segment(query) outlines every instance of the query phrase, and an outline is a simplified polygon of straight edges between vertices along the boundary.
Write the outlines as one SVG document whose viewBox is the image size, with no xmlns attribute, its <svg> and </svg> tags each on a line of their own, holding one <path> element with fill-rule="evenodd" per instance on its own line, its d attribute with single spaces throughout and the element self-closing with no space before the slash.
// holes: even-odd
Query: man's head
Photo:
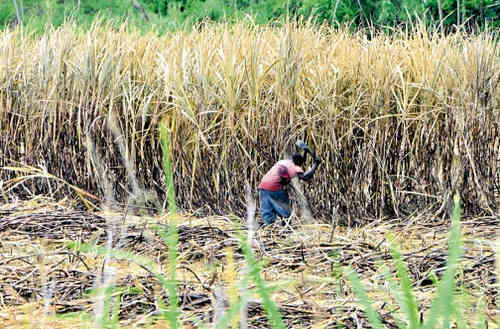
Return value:
<svg viewBox="0 0 500 329">
<path fill-rule="evenodd" d="M 294 153 L 292 156 L 292 160 L 293 162 L 296 166 L 300 166 L 304 164 L 305 160 L 305 159 L 302 155 L 298 153 Z"/>
</svg>

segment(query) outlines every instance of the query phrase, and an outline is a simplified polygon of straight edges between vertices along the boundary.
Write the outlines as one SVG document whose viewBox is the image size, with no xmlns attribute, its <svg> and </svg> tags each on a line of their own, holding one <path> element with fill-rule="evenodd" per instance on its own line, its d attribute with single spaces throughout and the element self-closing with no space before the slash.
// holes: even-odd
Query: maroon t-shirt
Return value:
<svg viewBox="0 0 500 329">
<path fill-rule="evenodd" d="M 283 178 L 287 181 L 289 181 L 300 173 L 304 173 L 302 168 L 294 164 L 292 160 L 287 159 L 285 160 L 281 160 L 276 163 L 264 176 L 261 181 L 257 188 L 272 191 L 276 191 L 284 189 L 281 183 L 281 178 Z"/>
</svg>

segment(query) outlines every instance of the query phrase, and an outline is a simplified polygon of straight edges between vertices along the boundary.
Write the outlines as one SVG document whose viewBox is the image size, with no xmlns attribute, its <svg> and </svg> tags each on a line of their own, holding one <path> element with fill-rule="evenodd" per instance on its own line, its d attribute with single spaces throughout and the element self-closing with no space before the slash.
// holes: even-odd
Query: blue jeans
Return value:
<svg viewBox="0 0 500 329">
<path fill-rule="evenodd" d="M 283 190 L 271 191 L 259 189 L 260 213 L 266 225 L 272 224 L 276 219 L 277 216 L 284 218 L 290 217 L 291 213 L 290 200 L 287 191 Z"/>
</svg>

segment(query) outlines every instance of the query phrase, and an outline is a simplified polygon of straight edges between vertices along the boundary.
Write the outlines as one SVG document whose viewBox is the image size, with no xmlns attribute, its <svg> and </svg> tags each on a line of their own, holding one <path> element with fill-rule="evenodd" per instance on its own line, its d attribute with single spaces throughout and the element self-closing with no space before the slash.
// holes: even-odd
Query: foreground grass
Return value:
<svg viewBox="0 0 500 329">
<path fill-rule="evenodd" d="M 179 215 L 176 219 L 179 230 L 178 257 L 175 277 L 179 286 L 179 297 L 189 288 L 200 294 L 211 291 L 211 303 L 193 310 L 179 304 L 183 310 L 175 317 L 181 326 L 196 323 L 210 325 L 211 319 L 201 317 L 210 310 L 220 312 L 219 323 L 234 323 L 239 307 L 246 303 L 252 311 L 249 321 L 251 327 L 259 327 L 255 312 L 263 317 L 278 315 L 272 327 L 282 327 L 281 320 L 286 327 L 302 325 L 324 328 L 340 325 L 370 327 L 377 327 L 378 322 L 412 328 L 421 328 L 420 317 L 424 320 L 423 327 L 445 327 L 456 322 L 462 328 L 483 326 L 486 320 L 491 327 L 499 320 L 495 310 L 494 298 L 498 293 L 492 264 L 493 244 L 498 235 L 495 222 L 479 218 L 464 220 L 460 232 L 456 215 L 450 230 L 449 221 L 437 223 L 424 218 L 413 218 L 413 225 L 383 223 L 358 229 L 337 228 L 333 233 L 328 225 L 308 225 L 296 223 L 292 228 L 275 227 L 255 232 L 256 249 L 238 249 L 244 240 L 229 217 L 194 218 Z M 43 286 L 41 273 L 48 273 L 46 281 L 64 287 L 62 277 L 54 276 L 54 269 L 69 272 L 73 270 L 99 274 L 106 268 L 114 268 L 113 290 L 108 293 L 107 320 L 94 318 L 95 296 L 87 293 L 76 300 L 65 300 L 55 289 L 52 299 L 31 300 L 13 296 L 11 291 L 3 291 L 0 318 L 4 327 L 38 327 L 42 321 L 47 327 L 92 328 L 101 326 L 131 328 L 147 324 L 155 328 L 172 327 L 172 322 L 161 315 L 168 310 L 168 303 L 122 313 L 118 322 L 116 306 L 121 305 L 122 312 L 132 296 L 138 301 L 147 297 L 147 290 L 158 296 L 169 289 L 160 282 L 169 277 L 168 248 L 160 235 L 150 237 L 148 249 L 140 244 L 127 246 L 121 250 L 107 249 L 106 242 L 76 245 L 89 268 L 56 255 L 40 257 L 33 256 L 67 249 L 64 241 L 35 238 L 28 242 L 20 230 L 2 232 L 1 275 L 12 269 L 11 276 L 24 267 L 35 269 L 32 286 Z M 247 282 L 248 295 L 241 293 L 228 310 L 217 308 L 217 286 L 229 299 L 231 289 L 242 289 L 241 281 Z M 186 240 L 187 227 L 194 229 L 204 227 L 208 231 L 219 228 L 230 236 L 218 238 L 212 230 L 210 241 L 197 240 L 196 235 Z M 127 224 L 149 222 L 147 230 L 153 233 L 159 225 L 169 225 L 169 217 L 146 218 L 128 215 Z M 82 311 L 56 315 L 65 306 L 80 307 Z M 153 273 L 158 288 L 149 288 L 146 278 Z M 39 216 L 31 204 L 24 213 Z M 13 298 L 19 298 L 20 306 L 6 305 Z M 33 254 L 26 262 L 10 259 Z M 220 247 L 220 242 L 232 247 L 233 254 Z M 38 208 L 46 213 L 55 210 L 39 204 Z M 462 241 L 464 257 L 460 257 L 458 241 Z M 124 214 L 102 213 L 110 218 Z M 265 313 L 266 298 L 270 304 L 269 313 Z M 444 314 L 450 316 L 441 318 L 439 325 L 434 321 Z"/>
</svg>

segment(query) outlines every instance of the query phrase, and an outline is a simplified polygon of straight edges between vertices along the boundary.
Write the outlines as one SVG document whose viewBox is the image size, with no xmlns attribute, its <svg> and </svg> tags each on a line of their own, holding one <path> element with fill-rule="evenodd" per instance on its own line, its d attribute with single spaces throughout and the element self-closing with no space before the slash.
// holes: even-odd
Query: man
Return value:
<svg viewBox="0 0 500 329">
<path fill-rule="evenodd" d="M 291 208 L 288 193 L 284 187 L 295 177 L 308 182 L 312 177 L 321 160 L 314 156 L 314 164 L 305 174 L 301 166 L 305 163 L 307 154 L 306 152 L 303 157 L 300 153 L 294 153 L 292 158 L 278 161 L 263 177 L 258 187 L 259 191 L 260 209 L 260 213 L 263 219 L 265 225 L 270 225 L 275 221 L 277 216 L 284 218 L 290 217 L 291 213 Z"/>
</svg>

